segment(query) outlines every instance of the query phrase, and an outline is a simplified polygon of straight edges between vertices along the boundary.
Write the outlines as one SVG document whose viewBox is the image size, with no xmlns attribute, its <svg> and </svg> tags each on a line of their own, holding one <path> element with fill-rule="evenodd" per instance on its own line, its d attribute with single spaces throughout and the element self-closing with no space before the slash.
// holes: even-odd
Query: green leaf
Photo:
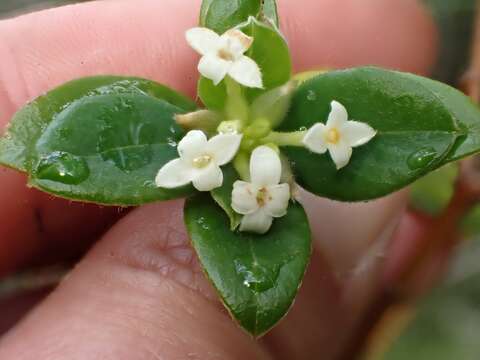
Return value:
<svg viewBox="0 0 480 360">
<path fill-rule="evenodd" d="M 284 84 L 291 79 L 292 66 L 290 55 L 287 43 L 280 33 L 276 30 L 260 22 L 252 17 L 245 23 L 237 27 L 248 35 L 254 37 L 254 42 L 246 55 L 256 61 L 262 71 L 264 89 L 243 89 L 248 100 L 253 101 L 256 97 L 269 90 Z M 225 81 L 223 81 L 217 86 L 210 80 L 202 77 L 199 81 L 198 88 L 198 93 L 200 98 L 207 108 L 214 110 L 224 110 L 226 99 L 226 90 Z"/>
<path fill-rule="evenodd" d="M 211 29 L 220 34 L 222 34 L 228 30 L 246 21 L 251 16 L 257 17 L 261 10 L 261 0 L 203 0 L 200 15 L 200 25 Z"/>
<path fill-rule="evenodd" d="M 434 216 L 440 215 L 448 205 L 454 193 L 454 187 L 458 174 L 458 164 L 451 163 L 446 165 L 439 169 L 418 180 L 411 186 L 410 195 L 410 204 L 418 210 Z"/>
<path fill-rule="evenodd" d="M 198 95 L 205 107 L 211 110 L 222 111 L 224 110 L 227 98 L 227 93 L 225 81 L 222 82 L 216 86 L 214 85 L 213 81 L 202 76 L 201 76 L 198 82 L 197 91 Z"/>
<path fill-rule="evenodd" d="M 301 283 L 311 252 L 311 236 L 307 218 L 300 204 L 291 204 L 286 216 L 276 220 L 266 235 L 254 235 L 246 233 L 235 233 L 230 230 L 229 221 L 224 212 L 207 195 L 201 194 L 188 200 L 185 209 L 185 220 L 193 245 L 208 276 L 218 291 L 230 312 L 243 328 L 257 338 L 273 327 L 287 312 L 291 305 Z"/>
<path fill-rule="evenodd" d="M 296 179 L 305 189 L 316 194 L 334 199 L 346 201 L 361 201 L 380 197 L 400 189 L 422 176 L 444 164 L 458 137 L 465 133 L 457 124 L 457 116 L 461 110 L 456 106 L 466 106 L 467 103 L 458 104 L 442 97 L 437 89 L 448 87 L 436 83 L 433 90 L 430 80 L 413 75 L 373 68 L 358 68 L 349 70 L 329 72 L 316 77 L 302 84 L 293 99 L 291 111 L 282 125 L 282 131 L 293 131 L 309 128 L 317 122 L 325 122 L 330 111 L 330 102 L 335 99 L 346 106 L 350 119 L 367 123 L 377 130 L 377 136 L 367 144 L 354 149 L 352 158 L 348 166 L 338 171 L 328 154 L 321 155 L 310 152 L 304 148 L 285 148 L 286 153 L 293 164 Z"/>
<path fill-rule="evenodd" d="M 30 185 L 50 193 L 70 199 L 117 205 L 135 205 L 158 200 L 164 200 L 189 195 L 194 191 L 190 186 L 175 190 L 157 189 L 154 183 L 155 175 L 162 166 L 171 159 L 178 157 L 175 145 L 184 135 L 183 130 L 174 123 L 173 115 L 193 110 L 197 107 L 192 101 L 161 85 L 144 79 L 103 76 L 72 81 L 38 98 L 19 111 L 14 117 L 5 135 L 0 141 L 0 163 L 28 173 Z"/>
<path fill-rule="evenodd" d="M 236 213 L 233 209 L 231 205 L 232 201 L 232 197 L 233 185 L 239 178 L 237 173 L 233 166 L 230 164 L 222 168 L 223 174 L 223 182 L 222 186 L 211 191 L 212 197 L 219 206 L 224 210 L 228 217 L 230 221 L 230 229 L 233 231 L 239 226 L 242 218 L 240 214 Z"/>
<path fill-rule="evenodd" d="M 424 79 L 423 83 L 450 111 L 452 116 L 456 121 L 464 135 L 460 137 L 448 157 L 447 161 L 455 161 L 480 151 L 480 109 L 473 103 L 471 99 L 459 91 L 451 87 L 436 81 L 429 79 Z M 414 77 L 414 75 L 407 74 L 405 76 Z"/>
<path fill-rule="evenodd" d="M 284 84 L 289 81 L 292 75 L 292 66 L 289 48 L 283 36 L 276 30 L 263 24 L 254 18 L 250 18 L 248 22 L 238 27 L 245 33 L 254 38 L 254 42 L 246 55 L 255 60 L 262 71 L 264 89 L 247 89 L 246 93 L 248 99 L 252 100 L 259 95 L 269 90 Z"/>
<path fill-rule="evenodd" d="M 263 2 L 262 15 L 270 22 L 278 28 L 279 26 L 279 19 L 277 7 L 276 0 L 264 0 Z"/>
</svg>

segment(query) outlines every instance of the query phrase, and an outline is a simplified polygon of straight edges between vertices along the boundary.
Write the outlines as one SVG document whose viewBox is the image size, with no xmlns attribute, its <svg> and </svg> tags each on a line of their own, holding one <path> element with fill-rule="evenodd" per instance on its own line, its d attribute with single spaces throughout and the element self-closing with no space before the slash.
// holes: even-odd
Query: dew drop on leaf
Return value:
<svg viewBox="0 0 480 360">
<path fill-rule="evenodd" d="M 316 101 L 317 99 L 316 93 L 312 90 L 309 90 L 307 94 L 307 100 L 310 101 Z"/>
<path fill-rule="evenodd" d="M 436 150 L 431 147 L 425 147 L 415 152 L 408 157 L 407 162 L 408 167 L 412 170 L 420 169 L 426 166 L 433 160 L 436 158 L 437 154 Z"/>
<path fill-rule="evenodd" d="M 255 262 L 248 266 L 240 260 L 235 260 L 234 262 L 236 271 L 243 279 L 243 283 L 245 286 L 253 291 L 258 293 L 266 291 L 274 287 L 278 277 L 279 273 L 279 267 L 275 267 L 274 269 L 268 268 Z"/>
<path fill-rule="evenodd" d="M 154 181 L 150 180 L 146 180 L 145 182 L 144 180 L 143 186 L 147 188 L 156 188 L 156 185 Z"/>
<path fill-rule="evenodd" d="M 86 161 L 82 158 L 66 152 L 57 151 L 49 154 L 41 158 L 37 164 L 34 171 L 34 176 L 39 179 L 49 180 L 66 184 L 76 185 L 81 183 L 89 177 L 90 171 Z"/>
<path fill-rule="evenodd" d="M 146 165 L 151 161 L 152 153 L 151 145 L 154 139 L 155 129 L 152 124 L 142 122 L 134 103 L 128 99 L 120 98 L 113 111 L 109 109 L 102 116 L 102 120 L 104 124 L 98 141 L 97 148 L 103 160 L 112 162 L 116 167 L 125 172 L 130 172 L 139 169 Z M 127 114 L 127 121 L 120 121 L 125 119 L 120 117 L 119 114 Z"/>
<path fill-rule="evenodd" d="M 206 219 L 204 217 L 200 217 L 197 221 L 198 223 L 203 229 L 208 230 L 210 229 L 209 225 L 207 223 Z"/>
</svg>

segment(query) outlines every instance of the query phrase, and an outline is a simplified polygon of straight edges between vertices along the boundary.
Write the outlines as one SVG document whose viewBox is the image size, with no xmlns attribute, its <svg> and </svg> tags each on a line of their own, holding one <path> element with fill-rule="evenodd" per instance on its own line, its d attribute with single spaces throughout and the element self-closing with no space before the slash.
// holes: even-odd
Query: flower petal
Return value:
<svg viewBox="0 0 480 360">
<path fill-rule="evenodd" d="M 234 61 L 228 73 L 233 79 L 242 85 L 253 88 L 263 88 L 262 75 L 260 69 L 255 61 L 250 58 L 246 56 L 241 56 L 238 60 Z"/>
<path fill-rule="evenodd" d="M 180 159 L 174 159 L 169 162 L 162 167 L 158 173 L 155 180 L 157 186 L 160 187 L 169 189 L 183 186 L 191 182 L 194 172 L 193 168 L 188 166 L 188 164 Z"/>
<path fill-rule="evenodd" d="M 262 234 L 266 233 L 270 228 L 274 219 L 266 213 L 264 209 L 259 209 L 259 210 L 251 214 L 244 216 L 241 222 L 239 230 L 244 231 Z"/>
<path fill-rule="evenodd" d="M 224 165 L 230 162 L 234 157 L 238 151 L 242 139 L 242 135 L 238 134 L 219 134 L 209 139 L 207 146 L 207 153 L 212 155 L 215 159 L 215 162 L 220 166 Z"/>
<path fill-rule="evenodd" d="M 276 185 L 279 183 L 281 175 L 281 162 L 278 154 L 274 150 L 267 146 L 259 146 L 253 152 L 250 161 L 250 175 L 252 183 L 261 187 L 272 185 Z"/>
<path fill-rule="evenodd" d="M 318 123 L 311 127 L 308 131 L 304 137 L 302 141 L 305 146 L 311 151 L 315 153 L 322 154 L 327 151 L 327 147 L 326 138 L 327 128 L 323 123 Z"/>
<path fill-rule="evenodd" d="M 195 188 L 200 191 L 210 191 L 221 186 L 223 182 L 223 174 L 221 170 L 217 165 L 212 163 L 206 167 L 198 170 L 194 174 L 192 183 Z"/>
<path fill-rule="evenodd" d="M 345 123 L 348 121 L 348 114 L 346 108 L 340 103 L 336 101 L 332 101 L 331 104 L 331 111 L 328 117 L 327 123 L 327 127 L 332 128 L 339 128 Z"/>
<path fill-rule="evenodd" d="M 220 36 L 213 31 L 207 28 L 198 27 L 190 29 L 186 32 L 186 39 L 189 45 L 195 50 L 202 55 L 205 55 L 209 53 L 213 53 L 217 51 L 220 45 Z"/>
<path fill-rule="evenodd" d="M 350 160 L 352 153 L 352 148 L 348 144 L 343 141 L 341 141 L 336 144 L 329 144 L 328 148 L 333 161 L 336 165 L 337 170 L 338 170 L 346 166 Z"/>
<path fill-rule="evenodd" d="M 250 214 L 258 210 L 259 207 L 257 199 L 257 196 L 259 188 L 253 184 L 247 182 L 241 181 L 236 181 L 233 185 L 232 197 L 232 201 L 231 205 L 235 212 L 244 215 Z"/>
<path fill-rule="evenodd" d="M 243 55 L 251 46 L 254 40 L 252 37 L 248 36 L 241 31 L 237 29 L 231 29 L 224 33 L 221 37 L 221 42 L 235 58 L 236 59 Z"/>
<path fill-rule="evenodd" d="M 289 202 L 290 198 L 290 186 L 287 184 L 281 184 L 279 185 L 271 186 L 267 188 L 270 199 L 265 203 L 265 210 L 267 214 L 273 217 L 282 217 L 286 215 Z"/>
<path fill-rule="evenodd" d="M 368 142 L 376 135 L 376 131 L 371 127 L 365 123 L 354 121 L 349 121 L 345 124 L 344 124 L 341 130 L 341 135 L 348 144 L 353 147 L 364 145 Z"/>
<path fill-rule="evenodd" d="M 207 54 L 201 58 L 198 66 L 198 70 L 200 74 L 214 82 L 214 85 L 218 85 L 225 77 L 232 63 L 224 60 L 216 56 L 211 54 Z"/>
<path fill-rule="evenodd" d="M 178 145 L 178 152 L 181 158 L 187 162 L 192 162 L 194 158 L 203 155 L 206 149 L 207 143 L 207 137 L 202 131 L 198 130 L 191 130 L 181 140 Z"/>
</svg>

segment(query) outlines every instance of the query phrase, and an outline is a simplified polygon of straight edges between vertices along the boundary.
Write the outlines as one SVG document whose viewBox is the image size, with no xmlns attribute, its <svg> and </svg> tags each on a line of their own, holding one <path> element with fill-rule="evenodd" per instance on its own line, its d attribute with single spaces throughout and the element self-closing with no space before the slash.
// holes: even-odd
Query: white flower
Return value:
<svg viewBox="0 0 480 360">
<path fill-rule="evenodd" d="M 207 141 L 207 137 L 202 131 L 196 130 L 192 130 L 178 143 L 178 151 L 180 158 L 170 161 L 161 168 L 156 177 L 156 186 L 166 188 L 174 188 L 182 186 L 192 182 L 194 187 L 200 191 L 209 191 L 222 185 L 223 181 L 223 174 L 219 166 L 224 165 L 231 161 L 237 152 L 239 148 L 242 136 L 238 134 L 220 134 L 213 137 Z"/>
<path fill-rule="evenodd" d="M 349 121 L 347 111 L 343 105 L 336 101 L 331 101 L 331 110 L 326 124 L 318 123 L 309 129 L 303 140 L 303 144 L 310 150 L 316 153 L 323 154 L 328 150 L 337 168 L 340 169 L 347 165 L 352 155 L 352 148 L 366 144 L 376 135 L 376 131 L 367 124 L 355 121 Z"/>
<path fill-rule="evenodd" d="M 236 29 L 232 29 L 220 36 L 210 29 L 197 27 L 191 29 L 186 32 L 186 38 L 189 45 L 202 55 L 198 68 L 199 72 L 205 77 L 212 80 L 216 86 L 228 75 L 239 83 L 247 87 L 258 88 L 263 88 L 261 71 L 255 61 L 244 55 L 253 43 L 253 38 Z"/>
<path fill-rule="evenodd" d="M 290 197 L 290 188 L 288 184 L 279 184 L 281 176 L 281 162 L 277 152 L 266 146 L 260 146 L 253 151 L 250 162 L 250 168 L 251 182 L 239 181 L 235 181 L 232 196 L 232 208 L 238 213 L 244 215 L 240 227 L 240 231 L 247 231 L 262 234 L 266 233 L 270 228 L 272 224 L 273 218 L 283 217 L 286 213 Z"/>
</svg>

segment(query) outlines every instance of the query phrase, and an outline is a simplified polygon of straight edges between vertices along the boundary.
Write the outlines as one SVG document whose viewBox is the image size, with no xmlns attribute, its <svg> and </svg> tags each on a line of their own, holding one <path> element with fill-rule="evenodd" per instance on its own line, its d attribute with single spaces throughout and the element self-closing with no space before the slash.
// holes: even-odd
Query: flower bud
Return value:
<svg viewBox="0 0 480 360">
<path fill-rule="evenodd" d="M 244 134 L 246 136 L 254 139 L 258 139 L 263 138 L 269 134 L 271 130 L 271 126 L 269 121 L 266 119 L 261 118 L 256 120 L 253 123 L 245 129 Z"/>
<path fill-rule="evenodd" d="M 210 134 L 214 133 L 221 122 L 223 118 L 221 113 L 214 111 L 204 110 L 197 111 L 185 114 L 176 114 L 175 119 L 176 123 L 185 129 L 188 130 L 198 129 Z"/>
</svg>

